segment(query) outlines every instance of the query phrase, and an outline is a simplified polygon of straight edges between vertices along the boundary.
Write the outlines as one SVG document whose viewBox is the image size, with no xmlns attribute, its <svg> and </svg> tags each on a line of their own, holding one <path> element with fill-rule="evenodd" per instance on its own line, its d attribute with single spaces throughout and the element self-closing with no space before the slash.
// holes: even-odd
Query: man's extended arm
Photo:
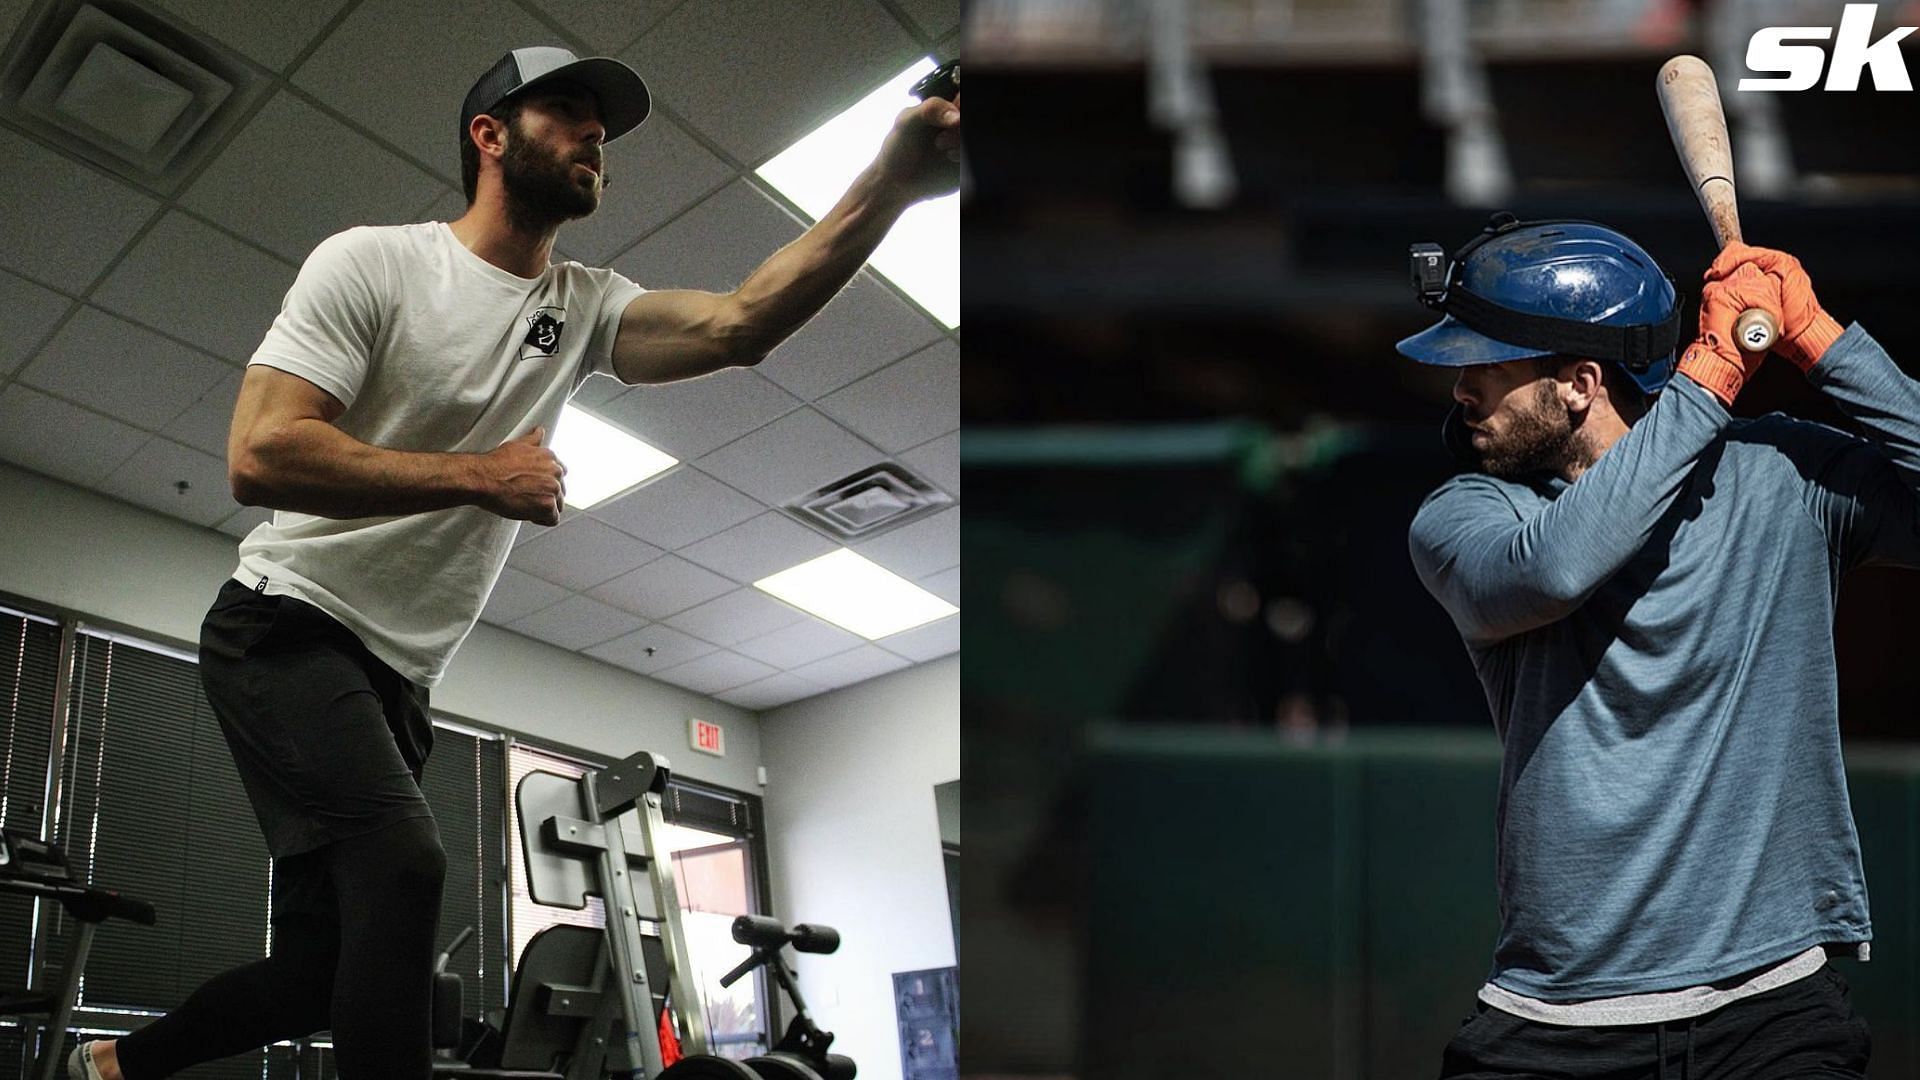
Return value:
<svg viewBox="0 0 1920 1080">
<path fill-rule="evenodd" d="M 901 113 L 879 154 L 822 220 L 763 262 L 738 288 L 728 294 L 676 289 L 646 292 L 629 302 L 624 309 L 613 349 L 613 373 L 625 383 L 659 383 L 694 377 L 729 367 L 755 364 L 822 309 L 859 270 L 903 211 L 915 202 L 949 189 L 957 182 L 959 109 L 936 97 Z"/>
<path fill-rule="evenodd" d="M 334 518 L 351 518 L 419 513 L 472 504 L 511 519 L 557 525 L 564 489 L 561 478 L 565 471 L 551 451 L 539 445 L 544 432 L 538 428 L 485 454 L 404 452 L 368 445 L 333 426 L 345 408 L 337 398 L 302 377 L 257 363 L 247 370 L 236 406 L 228 447 L 229 478 L 233 496 L 240 503 Z"/>
</svg>

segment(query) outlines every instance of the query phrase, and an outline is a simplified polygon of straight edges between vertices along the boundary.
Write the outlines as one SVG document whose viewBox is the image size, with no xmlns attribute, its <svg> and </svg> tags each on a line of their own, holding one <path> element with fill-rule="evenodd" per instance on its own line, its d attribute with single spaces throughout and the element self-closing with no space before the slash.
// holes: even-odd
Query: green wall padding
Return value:
<svg viewBox="0 0 1920 1080">
<path fill-rule="evenodd" d="M 1089 867 L 1082 1075 L 1125 1080 L 1178 1076 L 1396 1080 L 1437 1074 L 1441 1049 L 1470 1010 L 1488 967 L 1497 924 L 1492 850 L 1500 751 L 1491 733 L 1365 732 L 1335 746 L 1297 746 L 1269 734 L 1113 726 L 1092 734 L 1085 759 Z M 1838 962 L 1875 1037 L 1873 1076 L 1920 1076 L 1920 914 L 1920 755 L 1907 748 L 1853 746 L 1847 751 L 1853 805 L 1862 841 L 1876 930 L 1872 962 Z"/>
</svg>

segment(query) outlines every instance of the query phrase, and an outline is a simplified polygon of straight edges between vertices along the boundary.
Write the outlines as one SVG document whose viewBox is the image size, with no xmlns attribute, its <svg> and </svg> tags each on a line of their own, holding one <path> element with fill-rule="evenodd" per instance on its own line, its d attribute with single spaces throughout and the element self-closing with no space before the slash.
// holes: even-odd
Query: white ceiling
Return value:
<svg viewBox="0 0 1920 1080">
<path fill-rule="evenodd" d="M 771 251 L 802 233 L 805 220 L 752 176 L 752 169 L 920 56 L 956 54 L 960 0 L 135 0 L 134 7 L 242 57 L 268 85 L 230 139 L 169 195 L 111 175 L 5 122 L 0 135 L 0 459 L 239 538 L 266 514 L 234 504 L 225 485 L 224 436 L 242 370 L 307 252 L 324 237 L 351 226 L 458 216 L 457 108 L 470 82 L 509 48 L 538 43 L 627 60 L 649 81 L 653 116 L 607 151 L 611 184 L 600 212 L 563 229 L 557 247 L 567 257 L 615 268 L 647 287 L 730 288 Z M 853 547 L 952 602 L 959 603 L 958 339 L 886 282 L 864 271 L 840 298 L 763 364 L 671 386 L 627 388 L 596 376 L 575 401 L 684 461 L 629 495 L 545 529 L 526 526 L 483 617 L 489 623 L 753 710 L 765 709 L 958 651 L 958 616 L 871 643 L 751 589 L 751 581 L 837 546 L 774 508 L 858 469 L 893 460 L 952 495 L 956 506 Z M 0 0 L 0 42 L 77 6 L 78 0 Z"/>
</svg>

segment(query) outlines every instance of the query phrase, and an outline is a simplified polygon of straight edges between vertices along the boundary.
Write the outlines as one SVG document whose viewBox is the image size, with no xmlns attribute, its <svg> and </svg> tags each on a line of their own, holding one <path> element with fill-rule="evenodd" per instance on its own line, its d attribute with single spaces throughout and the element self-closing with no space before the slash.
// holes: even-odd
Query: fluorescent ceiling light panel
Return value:
<svg viewBox="0 0 1920 1080">
<path fill-rule="evenodd" d="M 815 220 L 823 217 L 875 155 L 898 113 L 917 102 L 909 93 L 913 84 L 937 65 L 931 58 L 924 58 L 762 166 L 756 173 Z M 949 329 L 960 325 L 959 245 L 960 223 L 958 193 L 915 205 L 903 215 L 869 261 L 872 268 L 892 281 Z"/>
<path fill-rule="evenodd" d="M 578 509 L 587 509 L 677 464 L 677 460 L 601 419 L 570 404 L 565 406 L 549 446 L 565 467 L 566 505 Z"/>
<path fill-rule="evenodd" d="M 829 622 L 874 640 L 957 613 L 959 608 L 847 549 L 843 548 L 754 582 L 757 588 Z"/>
</svg>

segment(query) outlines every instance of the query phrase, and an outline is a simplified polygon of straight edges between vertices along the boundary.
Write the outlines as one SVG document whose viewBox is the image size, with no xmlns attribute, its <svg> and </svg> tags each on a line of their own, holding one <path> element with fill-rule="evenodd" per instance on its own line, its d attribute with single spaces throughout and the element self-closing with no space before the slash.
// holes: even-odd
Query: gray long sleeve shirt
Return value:
<svg viewBox="0 0 1920 1080">
<path fill-rule="evenodd" d="M 1453 618 L 1480 677 L 1504 748 L 1497 817 L 1497 879 L 1502 923 L 1489 982 L 1540 1001 L 1574 1001 L 1703 985 L 1783 960 L 1813 945 L 1871 939 L 1867 894 L 1842 766 L 1832 625 L 1841 574 L 1858 564 L 1920 565 L 1920 389 L 1856 323 L 1830 348 L 1809 378 L 1870 434 L 1870 441 L 1779 415 L 1734 422 L 1719 402 L 1686 378 L 1676 378 L 1645 416 L 1572 484 L 1553 478 L 1525 484 L 1475 474 L 1453 478 L 1426 499 L 1410 528 L 1410 549 L 1420 579 Z"/>
</svg>

